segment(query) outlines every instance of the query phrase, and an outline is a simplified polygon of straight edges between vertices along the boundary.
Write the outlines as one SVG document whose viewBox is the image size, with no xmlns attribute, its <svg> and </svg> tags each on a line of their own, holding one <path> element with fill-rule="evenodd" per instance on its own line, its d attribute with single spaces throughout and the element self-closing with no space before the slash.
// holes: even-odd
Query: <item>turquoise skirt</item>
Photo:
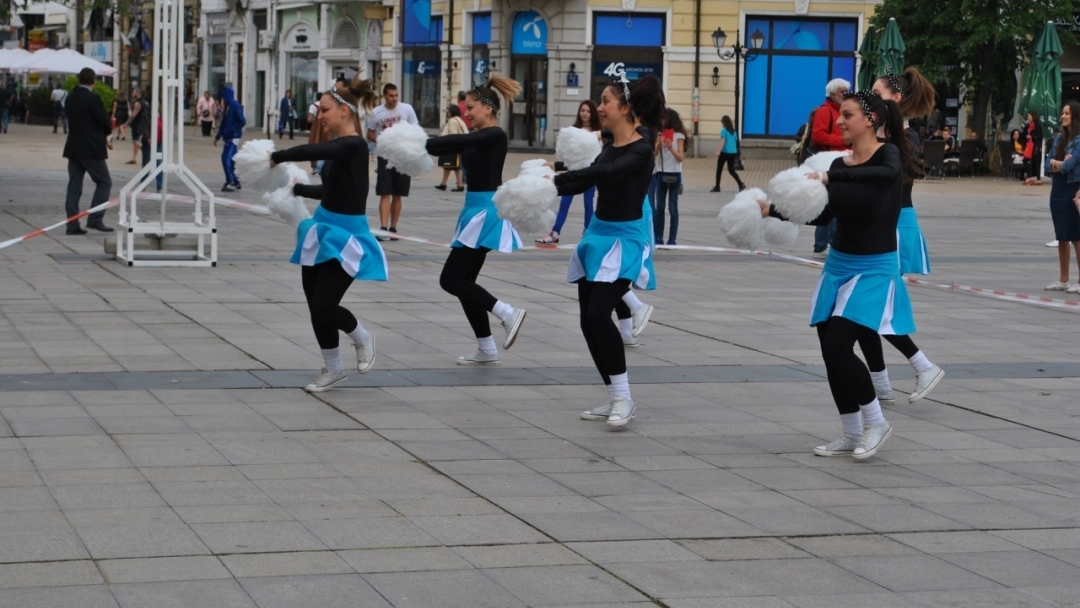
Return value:
<svg viewBox="0 0 1080 608">
<path fill-rule="evenodd" d="M 656 287 L 656 278 L 652 253 L 654 249 L 653 244 L 655 239 L 654 234 L 652 206 L 648 197 L 646 196 L 643 202 L 643 216 L 640 221 L 645 245 L 645 258 L 644 263 L 649 278 L 645 287 L 638 289 L 654 290 Z"/>
<path fill-rule="evenodd" d="M 648 264 L 650 249 L 640 221 L 608 222 L 594 216 L 588 228 L 572 254 L 568 270 L 568 283 L 576 283 L 582 280 L 611 283 L 621 279 L 629 280 L 634 288 L 642 290 L 655 289 L 655 280 L 652 275 L 651 264 Z"/>
<path fill-rule="evenodd" d="M 898 257 L 895 252 L 873 255 L 850 255 L 831 249 L 811 300 L 810 326 L 815 326 L 837 315 L 883 335 L 908 335 L 916 331 L 910 299 L 899 270 Z"/>
<path fill-rule="evenodd" d="M 522 247 L 522 240 L 510 221 L 500 218 L 493 200 L 494 192 L 476 192 L 468 191 L 465 197 L 465 203 L 458 217 L 455 236 L 451 246 L 477 249 L 484 248 L 505 253 L 509 253 Z"/>
<path fill-rule="evenodd" d="M 291 258 L 291 263 L 306 266 L 313 266 L 332 260 L 338 260 L 349 275 L 358 280 L 386 281 L 388 277 L 388 267 L 386 257 L 377 240 L 371 233 L 366 215 L 348 215 L 329 212 L 320 206 L 316 207 L 312 217 L 301 222 L 297 228 L 297 245 Z"/>
<path fill-rule="evenodd" d="M 920 274 L 925 275 L 930 273 L 930 265 L 928 252 L 925 239 L 919 225 L 917 215 L 914 207 L 903 207 L 900 213 L 897 228 L 897 238 L 900 274 Z"/>
</svg>

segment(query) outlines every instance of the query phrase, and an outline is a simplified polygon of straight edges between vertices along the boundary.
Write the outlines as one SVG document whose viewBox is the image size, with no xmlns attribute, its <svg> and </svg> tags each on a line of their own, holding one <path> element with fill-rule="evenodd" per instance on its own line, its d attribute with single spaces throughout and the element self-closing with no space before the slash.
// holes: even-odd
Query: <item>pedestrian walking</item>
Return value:
<svg viewBox="0 0 1080 608">
<path fill-rule="evenodd" d="M 235 173 L 235 163 L 233 159 L 237 151 L 237 141 L 242 138 L 246 120 L 242 107 L 236 100 L 234 91 L 231 86 L 224 86 L 221 95 L 225 108 L 223 117 L 214 142 L 215 148 L 219 139 L 224 141 L 221 159 L 225 176 L 225 183 L 221 192 L 230 192 L 242 189 L 241 185 Z"/>
<path fill-rule="evenodd" d="M 196 104 L 196 112 L 198 124 L 200 125 L 202 136 L 207 137 L 211 136 L 214 120 L 215 103 L 209 91 L 204 91 L 203 95 Z"/>
<path fill-rule="evenodd" d="M 376 194 L 380 196 L 379 211 L 381 231 L 397 232 L 397 226 L 402 209 L 402 199 L 410 194 L 411 177 L 388 167 L 387 159 L 378 156 L 376 187 Z M 369 118 L 367 128 L 367 139 L 377 145 L 378 135 L 387 128 L 403 120 L 414 125 L 419 125 L 414 109 L 410 104 L 399 101 L 399 91 L 395 84 L 388 83 L 383 88 L 383 104 L 375 108 Z M 378 240 L 386 240 L 386 237 L 380 236 Z"/>
<path fill-rule="evenodd" d="M 459 110 L 459 114 L 466 126 L 467 131 L 472 131 L 472 126 L 471 121 L 468 117 L 466 100 L 467 96 L 466 92 L 463 90 L 458 92 L 457 97 L 457 106 Z"/>
<path fill-rule="evenodd" d="M 7 133 L 9 123 L 11 106 L 14 104 L 15 96 L 10 87 L 6 85 L 0 88 L 0 132 Z"/>
<path fill-rule="evenodd" d="M 97 75 L 91 68 L 84 68 L 78 75 L 78 84 L 71 94 L 65 98 L 65 114 L 70 117 L 70 129 L 62 155 L 68 159 L 68 169 L 69 179 L 65 204 L 65 211 L 69 219 L 79 214 L 79 203 L 82 193 L 84 176 L 88 173 L 96 186 L 91 201 L 91 208 L 104 204 L 109 200 L 112 182 L 106 161 L 108 154 L 106 149 L 111 148 L 112 130 L 111 119 L 99 97 L 91 91 Z M 105 209 L 89 214 L 86 227 L 103 232 L 113 232 L 113 228 L 106 226 L 103 221 Z M 66 227 L 67 234 L 87 234 L 77 219 L 69 221 Z"/>
<path fill-rule="evenodd" d="M 120 90 L 114 100 L 111 115 L 112 123 L 118 134 L 117 140 L 122 140 L 126 139 L 126 124 L 129 119 L 129 105 L 126 95 Z"/>
<path fill-rule="evenodd" d="M 68 93 L 62 86 L 61 81 L 58 81 L 50 96 L 53 108 L 52 117 L 53 132 L 55 135 L 58 131 L 58 125 L 62 123 L 63 131 L 67 135 L 69 126 L 65 104 Z"/>
<path fill-rule="evenodd" d="M 585 100 L 580 103 L 576 118 L 573 126 L 596 134 L 599 138 L 601 131 L 600 123 L 596 104 L 591 100 Z M 574 196 L 569 195 L 561 197 L 560 204 L 555 223 L 549 235 L 534 241 L 540 244 L 557 244 L 564 224 L 567 218 Z M 583 195 L 584 209 L 584 223 L 583 230 L 587 230 L 593 215 L 596 189 L 592 187 L 585 191 Z"/>
<path fill-rule="evenodd" d="M 739 149 L 738 136 L 730 116 L 725 115 L 721 117 L 722 128 L 719 135 L 721 139 L 716 154 L 717 162 L 714 188 L 709 192 L 721 192 L 721 175 L 726 164 L 729 174 L 737 182 L 739 192 L 745 189 L 745 185 L 736 171 L 736 162 L 739 157 Z"/>
<path fill-rule="evenodd" d="M 460 193 L 465 190 L 462 177 L 461 154 L 446 154 L 438 157 L 438 164 L 443 170 L 443 176 L 440 184 L 434 187 L 439 190 L 446 191 L 449 177 L 452 172 L 456 178 L 456 187 L 451 191 Z M 452 105 L 447 108 L 447 121 L 440 135 L 454 135 L 467 134 L 469 130 L 461 115 L 458 105 Z"/>
<path fill-rule="evenodd" d="M 667 245 L 676 245 L 679 222 L 678 201 L 682 180 L 682 165 L 685 155 L 687 135 L 680 116 L 674 109 L 667 108 L 663 131 L 660 136 L 655 169 L 657 173 L 656 196 L 653 206 L 654 233 L 657 245 L 664 245 L 665 215 L 665 207 L 671 219 L 668 236 Z"/>
<path fill-rule="evenodd" d="M 1056 239 L 1058 243 L 1059 279 L 1045 288 L 1049 291 L 1066 291 L 1070 293 L 1080 293 L 1080 281 L 1071 284 L 1069 276 L 1071 250 L 1076 252 L 1078 268 L 1080 268 L 1080 215 L 1076 201 L 1080 187 L 1080 103 L 1070 100 L 1063 105 L 1061 120 L 1061 132 L 1056 135 L 1044 165 L 1046 173 L 1052 174 L 1050 198 L 1050 208 Z"/>
<path fill-rule="evenodd" d="M 510 222 L 499 217 L 493 199 L 496 190 L 502 182 L 502 173 L 508 146 L 507 134 L 498 125 L 498 114 L 503 101 L 510 103 L 522 91 L 518 81 L 492 74 L 486 85 L 476 85 L 466 98 L 466 110 L 474 129 L 472 133 L 442 136 L 427 140 L 426 147 L 430 155 L 459 154 L 470 176 L 465 197 L 465 202 L 457 221 L 455 237 L 440 277 L 440 288 L 458 298 L 478 343 L 478 349 L 473 355 L 457 357 L 457 363 L 463 365 L 498 365 L 500 358 L 490 327 L 488 312 L 500 319 L 505 332 L 503 349 L 508 349 L 514 344 L 526 316 L 526 310 L 514 307 L 504 301 L 497 299 L 476 282 L 489 251 L 510 253 L 522 246 L 521 239 Z"/>
<path fill-rule="evenodd" d="M 825 88 L 826 100 L 815 112 L 811 128 L 811 146 L 817 152 L 846 150 L 849 146 L 845 142 L 836 124 L 839 117 L 839 107 L 844 98 L 845 93 L 851 89 L 851 85 L 848 81 L 837 78 L 828 82 Z M 836 221 L 823 225 L 817 226 L 814 234 L 813 257 L 820 259 L 826 258 L 836 230 Z"/>
<path fill-rule="evenodd" d="M 143 159 L 143 165 L 147 164 L 149 156 L 149 147 L 148 149 L 150 122 L 150 109 L 141 89 L 135 87 L 132 91 L 132 108 L 127 123 L 130 129 L 133 146 L 132 159 L 125 164 L 136 164 L 140 152 Z"/>
<path fill-rule="evenodd" d="M 279 136 L 281 140 L 287 124 L 291 141 L 294 137 L 295 121 L 297 115 L 291 89 L 285 91 L 284 96 L 279 104 L 279 118 L 277 131 Z"/>
<path fill-rule="evenodd" d="M 1041 186 L 1042 182 L 1039 176 L 1039 158 L 1042 153 L 1043 137 L 1039 114 L 1035 111 L 1029 111 L 1026 118 L 1026 122 L 1021 131 L 1021 141 L 1024 148 L 1022 155 L 1024 160 L 1026 178 L 1022 185 L 1036 185 Z"/>
</svg>

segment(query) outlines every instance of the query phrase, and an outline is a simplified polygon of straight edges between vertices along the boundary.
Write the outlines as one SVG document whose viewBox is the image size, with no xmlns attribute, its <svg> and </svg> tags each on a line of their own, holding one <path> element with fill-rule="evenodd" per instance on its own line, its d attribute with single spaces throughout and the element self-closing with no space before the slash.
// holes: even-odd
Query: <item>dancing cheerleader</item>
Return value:
<svg viewBox="0 0 1080 608">
<path fill-rule="evenodd" d="M 324 161 L 321 185 L 294 184 L 294 195 L 321 200 L 312 218 L 302 221 L 297 228 L 297 245 L 290 262 L 302 265 L 302 282 L 315 335 L 323 355 L 325 365 L 316 380 L 304 388 L 309 392 L 325 392 L 347 380 L 339 349 L 339 331 L 346 333 L 354 343 L 357 359 L 357 369 L 361 374 L 371 371 L 376 354 L 375 336 L 364 328 L 350 311 L 339 304 L 354 279 L 385 281 L 388 275 L 385 255 L 370 231 L 365 213 L 369 182 L 368 148 L 360 133 L 360 109 L 370 110 L 379 99 L 369 83 L 356 76 L 350 84 L 334 83 L 319 100 L 319 121 L 323 130 L 337 138 L 324 143 L 302 145 L 271 154 L 272 163 L 304 161 Z"/>
<path fill-rule="evenodd" d="M 922 146 L 917 133 L 907 128 L 909 118 L 925 116 L 933 111 L 936 94 L 932 84 L 913 67 L 909 67 L 898 77 L 886 63 L 886 74 L 874 83 L 872 91 L 884 99 L 897 102 L 904 117 L 904 134 L 917 152 Z M 920 172 L 908 172 L 904 181 L 902 205 L 897 227 L 898 250 L 900 273 L 930 274 L 929 256 L 912 201 L 913 180 Z M 908 335 L 883 334 L 883 337 L 906 357 L 916 373 L 916 385 L 907 402 L 914 403 L 928 395 L 944 376 L 943 370 L 931 362 Z M 868 364 L 878 397 L 882 405 L 894 406 L 895 400 L 884 359 L 879 336 L 866 335 L 858 341 Z M 878 133 L 887 137 L 889 133 Z"/>
<path fill-rule="evenodd" d="M 440 287 L 459 299 L 478 342 L 478 350 L 474 354 L 457 358 L 457 363 L 464 365 L 497 365 L 501 360 L 493 338 L 488 317 L 489 312 L 499 318 L 506 333 L 502 348 L 507 349 L 514 344 L 526 315 L 525 309 L 517 309 L 493 296 L 475 282 L 490 250 L 509 253 L 522 247 L 521 239 L 510 222 L 499 218 L 492 197 L 502 181 L 502 171 L 507 152 L 507 135 L 497 124 L 497 114 L 501 106 L 500 99 L 513 100 L 521 90 L 520 84 L 508 78 L 492 74 L 486 86 L 476 85 L 466 96 L 466 110 L 474 130 L 469 134 L 447 135 L 427 140 L 426 149 L 432 155 L 460 154 L 462 165 L 468 178 L 464 206 L 458 218 L 455 238 L 440 277 Z"/>
<path fill-rule="evenodd" d="M 628 381 L 625 357 L 620 331 L 611 320 L 611 315 L 633 283 L 640 288 L 650 288 L 650 271 L 647 267 L 648 238 L 641 222 L 653 166 L 653 142 L 660 129 L 665 111 L 665 98 L 660 81 L 653 76 L 645 76 L 631 88 L 625 79 L 604 89 L 598 111 L 603 127 L 611 131 L 613 139 L 589 167 L 556 175 L 554 182 L 560 195 L 579 194 L 595 186 L 599 192 L 595 215 L 572 257 L 568 271 L 568 281 L 578 285 L 581 328 L 591 355 L 608 390 L 609 404 L 580 413 L 587 420 L 606 420 L 609 425 L 623 426 L 633 418 L 635 408 Z M 646 127 L 650 135 L 645 135 L 636 128 L 640 125 Z"/>
<path fill-rule="evenodd" d="M 869 370 L 854 353 L 854 343 L 868 334 L 911 334 L 915 329 L 909 298 L 901 276 L 897 252 L 897 224 L 903 199 L 904 184 L 918 168 L 911 147 L 903 132 L 903 119 L 899 104 L 868 91 L 845 95 L 837 122 L 844 142 L 852 146 L 852 154 L 834 160 L 828 172 L 810 174 L 810 178 L 820 180 L 828 189 L 828 202 L 823 212 L 810 225 L 825 225 L 834 218 L 838 221 L 832 251 L 825 264 L 813 297 L 810 324 L 816 327 L 832 394 L 840 414 L 844 434 L 837 441 L 813 449 L 818 456 L 850 455 L 859 460 L 874 456 L 893 431 L 884 417 Z M 759 201 L 763 215 L 784 218 L 765 201 Z M 877 130 L 884 126 L 888 139 L 883 143 L 877 140 Z"/>
</svg>

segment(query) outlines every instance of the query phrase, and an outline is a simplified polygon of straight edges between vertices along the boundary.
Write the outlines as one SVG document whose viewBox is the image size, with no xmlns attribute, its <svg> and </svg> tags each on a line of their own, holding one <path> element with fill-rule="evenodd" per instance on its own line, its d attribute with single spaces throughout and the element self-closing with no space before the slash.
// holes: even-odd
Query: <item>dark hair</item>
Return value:
<svg viewBox="0 0 1080 608">
<path fill-rule="evenodd" d="M 1080 134 L 1080 108 L 1080 104 L 1075 100 L 1069 100 L 1062 106 L 1068 108 L 1070 112 L 1070 125 L 1062 125 L 1060 137 L 1054 151 L 1054 159 L 1060 161 L 1064 160 L 1065 152 L 1070 142 Z"/>
<path fill-rule="evenodd" d="M 908 67 L 903 73 L 894 77 L 901 87 L 901 91 L 895 90 L 889 77 L 884 75 L 878 79 L 879 84 L 885 87 L 889 92 L 894 94 L 899 92 L 902 96 L 899 104 L 905 118 L 911 119 L 928 115 L 934 110 L 936 103 L 936 92 L 932 84 L 914 67 Z"/>
<path fill-rule="evenodd" d="M 96 79 L 96 74 L 92 68 L 83 68 L 78 74 L 78 84 L 83 85 L 92 86 Z"/>
<path fill-rule="evenodd" d="M 899 149 L 901 156 L 901 162 L 904 183 L 911 183 L 912 177 L 924 173 L 912 143 L 905 134 L 903 113 L 899 103 L 892 100 L 886 100 L 869 91 L 861 91 L 857 93 L 846 93 L 843 101 L 854 100 L 863 105 L 863 111 L 867 109 L 875 116 L 871 121 L 876 128 L 884 128 L 885 136 L 885 141 L 894 145 Z"/>
<path fill-rule="evenodd" d="M 452 104 L 447 107 L 447 112 L 450 116 L 455 117 L 460 117 L 461 115 L 460 109 L 456 104 Z"/>
<path fill-rule="evenodd" d="M 460 101 L 464 101 L 466 98 L 466 92 L 462 90 L 463 91 L 459 91 L 457 95 L 457 99 Z"/>
<path fill-rule="evenodd" d="M 1012 139 L 1012 135 L 1016 135 L 1017 139 L 1019 139 L 1021 135 L 1021 131 L 1018 129 L 1013 129 L 1010 134 L 1010 142 Z"/>
<path fill-rule="evenodd" d="M 388 84 L 385 84 L 382 90 L 382 94 L 384 95 L 388 92 L 393 90 L 397 90 L 398 88 L 397 86 L 391 83 L 386 83 Z"/>
<path fill-rule="evenodd" d="M 497 113 L 501 109 L 500 94 L 505 102 L 510 102 L 520 94 L 522 88 L 519 82 L 507 77 L 491 74 L 486 85 L 474 85 L 473 90 L 469 91 L 468 95 L 490 107 L 493 113 Z"/>
<path fill-rule="evenodd" d="M 378 102 L 378 96 L 374 89 L 371 81 L 362 79 L 359 71 L 349 83 L 342 83 L 340 79 L 335 82 L 333 94 L 329 90 L 324 94 L 329 96 L 336 103 L 340 103 L 333 95 L 335 94 L 356 107 L 357 111 L 353 115 L 354 125 L 358 133 L 362 132 L 361 114 L 375 107 Z"/>
<path fill-rule="evenodd" d="M 620 82 L 615 82 L 609 85 L 619 100 L 620 105 L 629 105 L 632 117 L 640 120 L 641 124 L 649 128 L 654 139 L 662 129 L 666 111 L 666 100 L 661 81 L 654 75 L 648 75 L 643 77 L 631 86 Z M 626 96 L 624 86 L 629 87 L 629 100 Z"/>
<path fill-rule="evenodd" d="M 1040 116 L 1038 112 L 1034 110 L 1030 110 L 1026 113 L 1032 117 L 1033 124 L 1037 129 L 1040 125 Z"/>
<path fill-rule="evenodd" d="M 581 107 L 586 106 L 590 109 L 590 116 L 589 123 L 587 126 L 588 130 L 593 131 L 599 131 L 601 128 L 596 104 L 591 99 L 586 99 L 580 103 L 578 109 L 573 126 L 577 128 L 586 128 L 580 117 L 580 111 Z"/>
<path fill-rule="evenodd" d="M 721 119 L 722 127 L 733 133 L 735 132 L 735 128 L 733 124 L 732 120 L 729 115 L 724 115 Z"/>
</svg>

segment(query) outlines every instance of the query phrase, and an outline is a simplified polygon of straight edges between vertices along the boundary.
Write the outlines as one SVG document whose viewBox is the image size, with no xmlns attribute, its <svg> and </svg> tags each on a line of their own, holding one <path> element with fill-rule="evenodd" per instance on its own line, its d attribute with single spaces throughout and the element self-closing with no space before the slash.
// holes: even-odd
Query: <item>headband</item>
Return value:
<svg viewBox="0 0 1080 608">
<path fill-rule="evenodd" d="M 864 113 L 871 123 L 875 128 L 879 127 L 879 122 L 871 108 L 870 102 L 874 100 L 881 101 L 881 98 L 870 90 L 864 89 L 854 94 L 853 97 L 858 99 Z"/>
<path fill-rule="evenodd" d="M 357 106 L 345 100 L 342 96 L 337 93 L 336 89 L 337 81 L 333 81 L 327 91 L 338 103 L 347 107 L 355 114 L 359 115 Z"/>
<path fill-rule="evenodd" d="M 498 112 L 500 105 L 497 97 L 488 97 L 484 92 L 484 87 L 474 82 L 473 85 L 473 92 L 479 101 L 490 108 L 494 112 Z"/>
<path fill-rule="evenodd" d="M 903 97 L 905 93 L 901 85 L 899 77 L 894 73 L 890 65 L 887 63 L 884 64 L 887 80 L 889 81 L 890 87 L 894 91 Z"/>
<path fill-rule="evenodd" d="M 633 109 L 630 98 L 629 82 L 626 77 L 625 72 L 621 74 L 620 80 L 616 81 L 618 83 L 622 85 L 624 99 L 630 110 L 631 117 L 636 119 L 636 115 Z"/>
</svg>

